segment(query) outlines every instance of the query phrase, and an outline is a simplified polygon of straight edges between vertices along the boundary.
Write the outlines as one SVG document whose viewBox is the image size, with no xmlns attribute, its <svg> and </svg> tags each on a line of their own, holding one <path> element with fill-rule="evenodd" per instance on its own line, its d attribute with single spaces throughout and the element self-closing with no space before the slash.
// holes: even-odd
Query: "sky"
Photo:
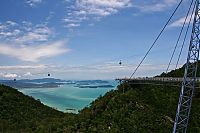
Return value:
<svg viewBox="0 0 200 133">
<path fill-rule="evenodd" d="M 23 79 L 46 78 L 49 72 L 51 77 L 65 79 L 113 79 L 121 77 L 129 77 L 145 54 L 168 19 L 177 5 L 179 0 L 89 0 L 0 0 L 0 79 Z M 183 0 L 181 7 L 175 15 L 164 33 L 155 46 L 134 77 L 140 77 L 153 76 L 165 71 L 171 55 L 189 6 L 190 0 Z M 179 66 L 185 63 L 189 41 L 189 39 L 184 47 Z M 170 69 L 174 69 L 174 65 L 178 57 L 175 56 Z M 181 44 L 178 44 L 176 55 L 178 55 Z M 118 65 L 121 59 L 122 65 Z"/>
</svg>

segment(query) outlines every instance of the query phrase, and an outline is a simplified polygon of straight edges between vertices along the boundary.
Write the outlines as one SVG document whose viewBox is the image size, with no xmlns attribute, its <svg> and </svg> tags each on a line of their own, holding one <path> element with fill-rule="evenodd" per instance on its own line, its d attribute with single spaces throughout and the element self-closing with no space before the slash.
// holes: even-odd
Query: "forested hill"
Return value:
<svg viewBox="0 0 200 133">
<path fill-rule="evenodd" d="M 155 77 L 183 77 L 185 69 L 185 65 L 184 65 L 180 68 L 175 70 L 169 71 L 171 72 L 165 73 L 164 72 L 160 75 Z M 200 61 L 198 61 L 197 77 L 200 77 Z"/>
<path fill-rule="evenodd" d="M 162 86 L 152 85 L 133 85 L 123 84 L 118 87 L 118 90 L 114 90 L 109 92 L 104 96 L 99 98 L 90 104 L 92 105 L 84 109 L 79 113 L 77 119 L 76 126 L 69 131 L 73 132 L 85 132 L 120 133 L 141 133 L 145 132 L 152 133 L 167 133 L 172 132 L 173 123 L 175 116 L 179 93 L 179 87 Z M 190 119 L 188 132 L 200 132 L 200 97 L 199 92 L 194 98 L 191 113 L 191 119 Z"/>
<path fill-rule="evenodd" d="M 44 105 L 38 100 L 36 100 L 28 96 L 26 96 L 20 92 L 10 87 L 2 85 L 0 85 L 0 133 L 17 133 L 15 132 L 26 133 L 33 132 L 37 133 L 39 132 L 44 133 L 50 131 L 56 131 L 63 128 L 62 125 L 64 121 L 65 114 L 54 109 Z"/>
</svg>

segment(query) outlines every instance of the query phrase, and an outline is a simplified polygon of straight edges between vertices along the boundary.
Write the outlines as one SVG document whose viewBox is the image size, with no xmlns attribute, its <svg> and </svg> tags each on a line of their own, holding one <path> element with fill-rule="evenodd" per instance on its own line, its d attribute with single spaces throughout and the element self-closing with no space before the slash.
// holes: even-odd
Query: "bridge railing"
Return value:
<svg viewBox="0 0 200 133">
<path fill-rule="evenodd" d="M 128 78 L 122 78 L 121 79 L 119 78 L 115 80 L 124 81 L 160 81 L 167 82 L 171 81 L 178 82 L 182 82 L 183 80 L 183 78 L 177 77 L 138 77 L 134 78 L 130 78 L 132 79 Z M 196 80 L 196 82 L 200 82 L 200 77 L 197 77 Z"/>
</svg>

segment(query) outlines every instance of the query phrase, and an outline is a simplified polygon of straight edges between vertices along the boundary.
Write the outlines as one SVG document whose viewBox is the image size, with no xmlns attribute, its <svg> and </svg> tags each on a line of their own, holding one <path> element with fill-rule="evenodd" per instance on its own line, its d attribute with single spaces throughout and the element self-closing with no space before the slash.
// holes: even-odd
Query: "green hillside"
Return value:
<svg viewBox="0 0 200 133">
<path fill-rule="evenodd" d="M 26 133 L 30 132 L 34 132 L 38 133 L 39 132 L 44 133 L 50 131 L 56 131 L 62 129 L 63 129 L 62 124 L 64 122 L 64 118 L 70 117 L 70 114 L 66 115 L 63 113 L 44 105 L 38 100 L 36 100 L 19 92 L 16 90 L 7 86 L 1 85 L 0 86 L 0 132 L 7 132 L 9 133 L 22 132 Z"/>
<path fill-rule="evenodd" d="M 183 77 L 185 69 L 185 65 L 182 66 L 182 67 L 175 70 L 169 71 L 171 72 L 165 73 L 164 72 L 160 75 L 156 77 Z M 200 67 L 198 67 L 197 72 L 197 77 L 200 77 Z M 198 66 L 200 66 L 200 61 L 198 61 Z"/>
<path fill-rule="evenodd" d="M 84 109 L 78 114 L 78 118 L 76 124 L 70 130 L 70 132 L 93 132 L 100 133 L 98 132 L 107 133 L 111 132 L 114 133 L 135 133 L 133 132 L 141 133 L 145 132 L 154 133 L 167 133 L 172 132 L 173 122 L 175 115 L 178 100 L 179 92 L 179 88 L 172 87 L 166 86 L 144 85 L 132 85 L 132 86 L 124 84 L 118 87 L 120 89 L 109 92 L 104 96 L 100 97 L 91 104 L 91 106 Z M 189 132 L 200 132 L 200 99 L 199 94 L 193 100 Z"/>
</svg>

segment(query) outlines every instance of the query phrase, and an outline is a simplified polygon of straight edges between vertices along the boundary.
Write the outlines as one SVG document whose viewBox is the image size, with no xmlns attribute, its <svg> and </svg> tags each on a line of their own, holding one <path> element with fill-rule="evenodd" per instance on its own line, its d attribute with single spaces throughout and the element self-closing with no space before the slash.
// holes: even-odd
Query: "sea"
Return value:
<svg viewBox="0 0 200 133">
<path fill-rule="evenodd" d="M 22 88 L 18 89 L 18 90 L 26 95 L 31 96 L 37 100 L 39 100 L 44 104 L 48 106 L 63 112 L 76 113 L 77 113 L 82 109 L 85 107 L 90 106 L 90 103 L 96 99 L 101 95 L 103 96 L 105 93 L 110 91 L 116 89 L 118 82 L 111 80 L 107 80 L 106 82 L 111 86 L 92 87 L 93 85 L 91 81 L 89 86 L 82 84 L 84 86 L 77 86 L 76 81 L 72 81 L 74 82 L 71 84 L 65 84 L 58 86 L 60 87 L 48 88 Z M 98 86 L 99 85 L 95 82 L 94 81 L 94 86 Z M 80 85 L 80 80 L 79 83 Z"/>
</svg>

